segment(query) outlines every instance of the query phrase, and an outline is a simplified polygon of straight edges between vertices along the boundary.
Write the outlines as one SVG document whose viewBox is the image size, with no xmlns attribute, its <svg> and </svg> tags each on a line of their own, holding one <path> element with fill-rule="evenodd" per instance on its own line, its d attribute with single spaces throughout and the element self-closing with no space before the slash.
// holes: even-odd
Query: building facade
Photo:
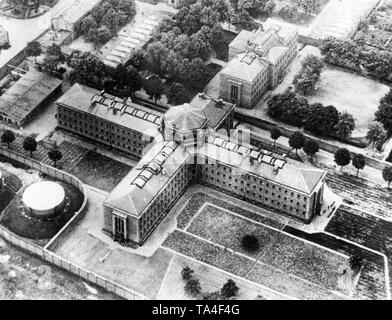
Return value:
<svg viewBox="0 0 392 320">
<path fill-rule="evenodd" d="M 224 68 L 220 74 L 220 96 L 223 100 L 235 103 L 239 106 L 246 108 L 251 108 L 260 100 L 267 90 L 273 89 L 279 82 L 282 78 L 286 69 L 297 53 L 297 48 L 298 34 L 297 30 L 290 29 L 284 26 L 276 25 L 270 25 L 265 32 L 261 28 L 254 32 L 242 30 L 229 46 L 229 64 Z"/>
<path fill-rule="evenodd" d="M 102 94 L 97 91 L 93 93 L 88 93 L 87 88 L 79 85 L 74 85 L 67 93 L 64 97 L 57 101 L 57 128 L 70 132 L 126 153 L 138 158 L 142 156 L 145 146 L 151 143 L 158 132 L 158 127 L 161 121 L 160 116 L 142 109 L 142 107 L 121 99 L 116 99 L 108 95 Z"/>
<path fill-rule="evenodd" d="M 285 157 L 262 151 L 257 151 L 252 146 L 232 141 L 229 134 L 232 124 L 234 105 L 220 100 L 216 101 L 202 93 L 189 103 L 169 109 L 162 117 L 145 111 L 142 107 L 106 94 L 75 84 L 58 102 L 58 111 L 57 115 L 58 127 L 120 150 L 140 158 L 138 165 L 112 190 L 104 202 L 104 222 L 103 231 L 118 241 L 124 241 L 137 245 L 142 245 L 165 217 L 191 184 L 202 184 L 259 206 L 296 219 L 305 223 L 310 222 L 315 215 L 319 214 L 324 200 L 324 189 L 325 171 L 303 166 L 298 168 L 286 162 Z M 218 133 L 223 128 L 223 134 Z"/>
<path fill-rule="evenodd" d="M 117 185 L 104 202 L 105 215 L 103 231 L 116 239 L 142 245 L 148 238 L 191 184 L 197 183 L 211 187 L 235 197 L 306 223 L 310 222 L 315 215 L 319 214 L 324 200 L 324 181 L 327 172 L 309 167 L 298 168 L 287 163 L 285 157 L 275 156 L 270 153 L 257 151 L 250 146 L 235 143 L 208 127 L 208 119 L 191 107 L 181 112 L 174 110 L 165 115 L 159 130 L 162 138 L 142 158 L 138 166 L 134 169 Z M 188 130 L 184 125 L 189 124 Z"/>
</svg>

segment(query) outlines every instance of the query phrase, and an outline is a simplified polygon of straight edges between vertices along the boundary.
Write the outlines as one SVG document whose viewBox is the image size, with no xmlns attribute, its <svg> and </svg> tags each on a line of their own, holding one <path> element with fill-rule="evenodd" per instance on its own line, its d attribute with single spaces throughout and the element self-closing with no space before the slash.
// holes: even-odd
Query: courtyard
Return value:
<svg viewBox="0 0 392 320">
<path fill-rule="evenodd" d="M 289 219 L 238 200 L 210 189 L 196 185 L 191 187 L 179 201 L 142 248 L 134 249 L 121 247 L 101 231 L 103 223 L 103 209 L 102 204 L 107 194 L 92 189 L 88 190 L 90 205 L 85 217 L 78 226 L 71 230 L 65 239 L 54 248 L 55 253 L 150 298 L 169 299 L 191 299 L 184 293 L 184 284 L 180 275 L 181 269 L 187 265 L 191 266 L 201 280 L 203 292 L 211 292 L 220 288 L 227 278 L 233 278 L 240 288 L 240 298 L 255 299 L 368 299 L 376 294 L 383 299 L 387 295 L 386 291 L 385 266 L 382 257 L 375 259 L 376 263 L 371 262 L 357 274 L 353 273 L 348 260 L 356 246 L 323 240 L 311 241 L 302 236 L 295 235 Z M 255 252 L 250 253 L 243 249 L 240 242 L 241 237 L 248 234 L 256 235 L 261 247 Z M 368 288 L 363 284 L 370 279 L 376 283 L 376 287 Z"/>
<path fill-rule="evenodd" d="M 73 175 L 79 178 L 84 183 L 92 186 L 98 189 L 110 192 L 131 170 L 132 167 L 108 157 L 91 150 L 85 152 L 84 156 L 70 169 L 68 171 Z"/>
</svg>

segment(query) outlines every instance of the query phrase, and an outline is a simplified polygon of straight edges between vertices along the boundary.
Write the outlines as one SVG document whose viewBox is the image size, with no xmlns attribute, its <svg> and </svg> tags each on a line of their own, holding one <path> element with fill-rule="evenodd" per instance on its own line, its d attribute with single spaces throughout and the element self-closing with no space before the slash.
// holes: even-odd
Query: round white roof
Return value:
<svg viewBox="0 0 392 320">
<path fill-rule="evenodd" d="M 57 183 L 49 181 L 41 181 L 43 182 L 38 182 L 31 185 L 25 190 L 22 199 L 25 205 L 33 210 L 42 211 L 49 210 L 55 208 L 61 204 L 64 200 L 65 196 L 65 192 L 63 187 Z"/>
</svg>

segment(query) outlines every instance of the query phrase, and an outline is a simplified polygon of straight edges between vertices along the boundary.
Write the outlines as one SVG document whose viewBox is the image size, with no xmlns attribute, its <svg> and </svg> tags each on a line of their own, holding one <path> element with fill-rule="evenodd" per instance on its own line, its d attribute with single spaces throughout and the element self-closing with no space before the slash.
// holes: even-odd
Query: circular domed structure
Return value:
<svg viewBox="0 0 392 320">
<path fill-rule="evenodd" d="M 51 218 L 59 214 L 63 211 L 65 203 L 65 191 L 63 187 L 59 184 L 55 182 L 47 181 L 41 181 L 31 185 L 24 191 L 22 199 L 26 214 L 30 215 L 32 217 L 40 219 L 44 219 Z"/>
</svg>

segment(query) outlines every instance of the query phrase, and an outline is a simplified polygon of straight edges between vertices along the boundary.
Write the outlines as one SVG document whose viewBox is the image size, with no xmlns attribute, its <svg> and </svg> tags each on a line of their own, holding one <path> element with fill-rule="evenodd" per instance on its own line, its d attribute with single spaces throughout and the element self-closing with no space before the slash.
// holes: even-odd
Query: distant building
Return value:
<svg viewBox="0 0 392 320">
<path fill-rule="evenodd" d="M 66 31 L 74 33 L 76 27 L 80 21 L 90 13 L 93 9 L 101 4 L 103 0 L 98 1 L 96 0 L 76 0 L 69 4 L 69 6 L 63 10 L 61 14 L 51 19 L 51 28 L 56 31 Z"/>
<path fill-rule="evenodd" d="M 62 81 L 50 75 L 31 69 L 6 91 L 0 97 L 0 121 L 16 127 L 22 127 L 38 112 L 47 105 L 47 102 L 55 95 L 61 91 L 61 87 Z"/>
<path fill-rule="evenodd" d="M 270 25 L 265 32 L 261 28 L 254 32 L 242 30 L 229 46 L 229 64 L 224 68 L 220 74 L 220 97 L 225 100 L 235 103 L 239 106 L 246 108 L 252 108 L 262 97 L 266 91 L 275 87 L 283 76 L 286 69 L 297 53 L 297 47 L 298 33 L 296 29 L 289 28 L 285 26 L 275 25 Z"/>
<path fill-rule="evenodd" d="M 9 35 L 8 31 L 4 29 L 4 27 L 0 25 L 0 48 L 9 45 Z"/>
</svg>

